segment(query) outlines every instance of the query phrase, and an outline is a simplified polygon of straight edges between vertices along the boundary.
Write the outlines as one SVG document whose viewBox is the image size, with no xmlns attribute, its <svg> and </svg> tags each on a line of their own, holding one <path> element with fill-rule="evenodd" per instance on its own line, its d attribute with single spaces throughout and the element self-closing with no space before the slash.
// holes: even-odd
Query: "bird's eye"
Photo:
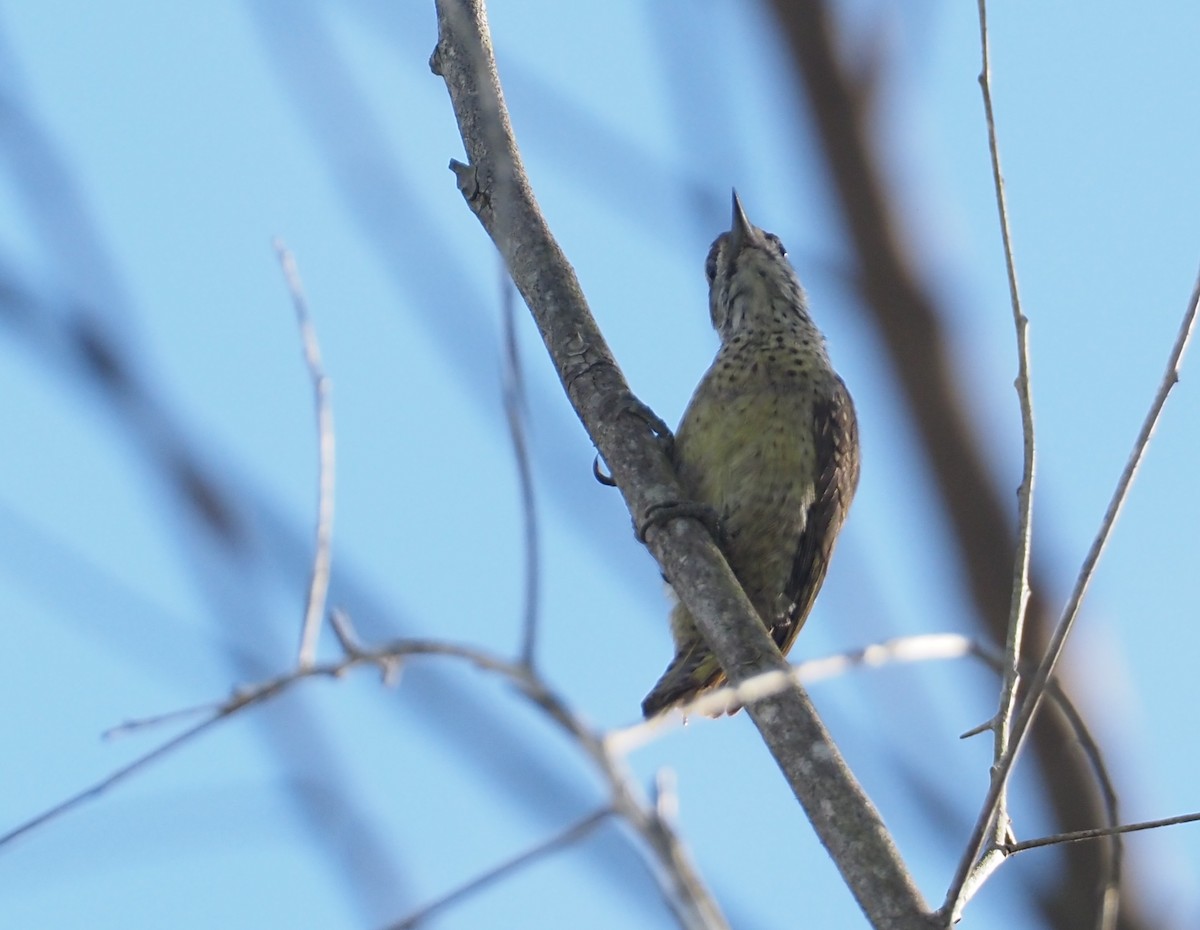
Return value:
<svg viewBox="0 0 1200 930">
<path fill-rule="evenodd" d="M 787 258 L 787 252 L 778 236 L 772 233 L 766 233 L 765 236 L 775 249 L 780 257 Z"/>
<path fill-rule="evenodd" d="M 711 247 L 706 260 L 705 271 L 708 284 L 711 286 L 716 276 L 719 247 L 723 237 L 718 237 Z"/>
</svg>

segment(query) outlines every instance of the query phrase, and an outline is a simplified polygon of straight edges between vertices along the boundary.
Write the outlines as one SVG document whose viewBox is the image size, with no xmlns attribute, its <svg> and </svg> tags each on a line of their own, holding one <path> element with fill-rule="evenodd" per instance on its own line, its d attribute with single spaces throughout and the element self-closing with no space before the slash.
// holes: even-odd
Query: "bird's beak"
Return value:
<svg viewBox="0 0 1200 930">
<path fill-rule="evenodd" d="M 737 254 L 752 235 L 754 228 L 746 215 L 735 189 L 732 194 L 732 219 L 730 233 L 730 243 L 733 254 Z"/>
</svg>

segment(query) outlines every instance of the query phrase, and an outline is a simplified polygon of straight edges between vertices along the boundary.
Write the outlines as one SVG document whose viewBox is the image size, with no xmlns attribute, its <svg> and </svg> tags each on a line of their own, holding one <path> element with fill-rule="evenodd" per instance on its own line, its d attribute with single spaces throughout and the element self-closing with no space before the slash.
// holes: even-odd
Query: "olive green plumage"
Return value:
<svg viewBox="0 0 1200 930">
<path fill-rule="evenodd" d="M 857 425 L 852 400 L 829 360 L 823 337 L 809 315 L 805 294 L 778 238 L 750 224 L 735 193 L 732 229 L 716 239 L 706 260 L 712 322 L 722 341 L 717 356 L 694 393 L 675 435 L 674 457 L 681 484 L 692 500 L 713 508 L 719 521 L 721 547 L 732 569 L 781 650 L 786 653 L 806 619 L 824 579 L 829 558 L 858 482 L 859 456 Z M 683 604 L 676 603 L 670 618 L 677 656 L 641 705 L 647 717 L 723 683 L 725 676 Z"/>
</svg>

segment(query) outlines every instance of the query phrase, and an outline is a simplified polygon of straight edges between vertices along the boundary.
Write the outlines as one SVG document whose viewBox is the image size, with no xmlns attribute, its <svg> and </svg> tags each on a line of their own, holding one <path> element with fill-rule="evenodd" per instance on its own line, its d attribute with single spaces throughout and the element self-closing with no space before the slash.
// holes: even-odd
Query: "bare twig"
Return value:
<svg viewBox="0 0 1200 930">
<path fill-rule="evenodd" d="M 790 687 L 794 681 L 809 685 L 842 675 L 858 667 L 876 667 L 889 664 L 963 658 L 972 652 L 973 642 L 960 634 L 929 634 L 902 638 L 796 664 L 786 671 L 772 670 L 731 685 L 716 689 L 676 708 L 671 712 L 621 728 L 609 731 L 605 738 L 608 747 L 614 754 L 625 755 L 651 742 L 659 736 L 691 719 L 702 720 L 778 693 Z"/>
<path fill-rule="evenodd" d="M 540 562 L 538 524 L 531 463 L 525 431 L 525 417 L 528 409 L 525 402 L 523 377 L 515 328 L 515 309 L 514 290 L 506 270 L 501 266 L 502 311 L 504 346 L 503 377 L 504 406 L 517 469 L 522 510 L 525 557 L 525 580 L 521 654 L 522 663 L 532 669 L 534 665 L 539 611 L 539 570 Z"/>
<path fill-rule="evenodd" d="M 728 925 L 670 826 L 660 816 L 626 770 L 622 761 L 607 749 L 602 735 L 589 727 L 525 665 L 509 661 L 468 646 L 431 640 L 399 640 L 371 650 L 361 646 L 346 616 L 338 615 L 336 633 L 347 654 L 339 660 L 300 667 L 257 684 L 237 689 L 227 700 L 209 707 L 209 717 L 80 792 L 0 836 L 0 847 L 100 796 L 138 772 L 191 741 L 223 719 L 277 697 L 303 681 L 316 677 L 337 678 L 360 666 L 376 666 L 390 676 L 401 661 L 419 656 L 440 656 L 459 660 L 508 680 L 517 691 L 565 731 L 590 758 L 609 788 L 612 810 L 631 828 L 641 854 L 655 877 L 666 902 L 684 930 L 727 930 Z M 125 726 L 131 728 L 158 724 L 162 718 L 152 718 Z"/>
<path fill-rule="evenodd" d="M 1014 559 L 1010 614 L 1006 637 L 1005 662 L 1000 700 L 994 727 L 994 762 L 999 762 L 1008 748 L 1010 726 L 1017 701 L 1020 660 L 1029 589 L 1033 497 L 1035 477 L 1035 438 L 1031 392 L 1028 337 L 1028 321 L 1022 310 L 1019 292 L 991 92 L 991 73 L 986 0 L 977 0 L 982 61 L 979 79 L 984 104 L 995 193 L 1017 342 L 1018 368 L 1016 386 L 1021 414 L 1024 452 L 1022 480 L 1018 492 L 1017 550 Z M 1006 806 L 1006 791 L 1003 784 L 997 798 L 993 828 L 993 841 L 1002 842 L 1009 828 Z"/>
<path fill-rule="evenodd" d="M 978 0 L 981 64 L 979 79 L 984 106 L 990 158 L 1017 344 L 1018 372 L 1016 382 L 1022 426 L 1023 448 L 1022 480 L 1018 490 L 1018 522 L 1000 699 L 996 716 L 990 725 L 994 735 L 993 770 L 1008 750 L 1013 715 L 1016 711 L 1020 681 L 1021 656 L 1029 597 L 1033 501 L 1036 471 L 1036 450 L 1027 319 L 1022 310 L 1007 204 L 1006 189 L 1002 172 L 991 89 L 991 64 L 986 0 Z M 1103 865 L 1101 901 L 1096 913 L 1096 926 L 1102 930 L 1115 926 L 1119 906 L 1122 842 L 1119 834 L 1112 834 L 1111 854 Z M 1110 824 L 1116 824 L 1117 797 L 1100 758 L 1099 751 L 1073 705 L 1063 700 L 1060 707 L 1071 720 L 1097 775 Z M 1012 829 L 1007 811 L 1007 785 L 1003 783 L 997 796 L 992 823 L 992 842 L 998 847 L 1003 846 Z"/>
<path fill-rule="evenodd" d="M 102 740 L 114 740 L 151 727 L 160 726 L 187 718 L 195 717 L 212 713 L 218 705 L 211 702 L 206 704 L 172 710 L 167 712 L 146 717 L 129 720 L 105 730 L 102 734 Z"/>
<path fill-rule="evenodd" d="M 545 856 L 582 839 L 614 813 L 610 808 L 604 808 L 577 821 L 558 833 L 481 874 L 441 897 L 425 905 L 402 919 L 387 926 L 386 930 L 410 930 L 435 913 L 498 880 Z"/>
<path fill-rule="evenodd" d="M 317 645 L 325 609 L 331 571 L 335 478 L 335 439 L 329 380 L 323 370 L 316 332 L 309 313 L 305 296 L 294 257 L 281 240 L 276 238 L 273 243 L 293 302 L 306 365 L 313 387 L 318 439 L 318 492 L 314 555 L 311 570 L 298 653 L 298 666 L 303 669 L 312 667 L 315 662 Z"/>
<path fill-rule="evenodd" d="M 78 793 L 66 799 L 0 835 L 0 848 L 79 807 L 87 802 L 98 798 L 120 783 L 193 740 L 216 723 L 221 716 L 213 716 L 193 726 Z"/>
<path fill-rule="evenodd" d="M 1075 736 L 1092 770 L 1102 800 L 1107 827 L 1099 829 L 1116 830 L 1119 824 L 1119 798 L 1100 749 L 1082 715 L 1053 677 L 1048 683 L 1048 694 Z M 1102 865 L 1099 884 L 1098 902 L 1093 926 L 1099 930 L 1114 930 L 1119 915 L 1120 903 L 1120 887 L 1123 859 L 1123 841 L 1120 833 L 1114 832 L 1110 835 L 1109 855 Z M 998 654 L 985 644 L 976 642 L 973 646 L 973 654 L 1003 675 L 1006 668 L 1007 654 Z M 1022 663 L 1021 674 L 1027 673 L 1029 663 Z M 999 863 L 1003 860 L 998 856 L 995 862 Z"/>
<path fill-rule="evenodd" d="M 1025 841 L 1003 844 L 1003 851 L 1008 854 L 1012 854 L 1035 848 L 1107 837 L 1111 837 L 1139 831 L 1154 829 L 1175 825 L 1200 822 L 1200 811 L 1178 816 L 1111 827 L 1067 832 Z"/>
<path fill-rule="evenodd" d="M 154 716 L 122 724 L 116 731 L 123 733 L 160 725 L 169 720 L 187 715 L 207 712 L 209 716 L 83 790 L 0 835 L 0 848 L 44 824 L 60 817 L 89 801 L 96 799 L 148 766 L 194 740 L 218 722 L 244 709 L 264 702 L 282 693 L 301 680 L 316 676 L 336 677 L 361 660 L 351 659 L 342 664 L 315 665 L 293 671 L 250 687 L 237 690 L 223 702 Z"/>
<path fill-rule="evenodd" d="M 1080 713 L 1055 680 L 1051 679 L 1048 688 L 1049 694 L 1075 734 L 1096 778 L 1104 809 L 1108 829 L 1115 829 L 1120 823 L 1118 794 L 1105 765 L 1101 751 Z M 1121 833 L 1112 833 L 1108 858 L 1102 862 L 1099 878 L 1098 904 L 1093 925 L 1098 930 L 1115 930 L 1120 913 L 1120 887 L 1123 869 L 1124 845 Z"/>
<path fill-rule="evenodd" d="M 791 675 L 808 685 L 839 676 L 859 668 L 875 668 L 890 664 L 961 659 L 970 656 L 982 661 L 1003 678 L 1008 658 L 986 644 L 958 634 L 946 633 L 905 637 L 826 657 L 806 661 L 793 666 Z M 1122 846 L 1119 832 L 1118 797 L 1100 749 L 1080 713 L 1056 681 L 1051 680 L 1048 687 L 1049 695 L 1079 742 L 1088 761 L 1103 799 L 1108 827 L 1099 829 L 1094 835 L 1112 835 L 1112 850 L 1108 881 L 1102 891 L 1096 927 L 1107 928 L 1116 917 L 1122 854 Z M 770 671 L 735 687 L 723 688 L 681 707 L 678 714 L 665 715 L 608 733 L 606 743 L 614 754 L 625 755 L 646 744 L 690 716 L 702 718 L 726 707 L 738 706 L 759 694 L 772 692 L 787 686 L 786 677 Z M 989 729 L 990 724 L 983 724 L 963 737 Z M 1004 854 L 1015 850 L 1006 846 Z"/>
<path fill-rule="evenodd" d="M 639 409 L 591 315 L 576 278 L 538 210 L 521 163 L 502 96 L 482 0 L 438 0 L 439 37 L 430 65 L 445 80 L 471 166 L 453 165 L 463 195 L 500 251 L 537 323 L 568 396 L 616 481 L 638 526 L 651 507 L 684 498 L 675 474 Z M 877 928 L 929 928 L 933 920 L 878 814 L 846 766 L 806 695 L 795 685 L 746 708 L 870 923 Z M 706 530 L 696 520 L 680 519 L 651 530 L 647 544 L 735 685 L 767 670 L 786 671 L 788 667 Z M 496 185 L 497 176 L 512 183 Z"/>
<path fill-rule="evenodd" d="M 1051 637 L 1047 650 L 1035 673 L 1012 729 L 1009 749 L 997 765 L 992 782 L 947 896 L 944 911 L 956 919 L 972 893 L 981 883 L 973 879 L 969 889 L 967 884 L 976 856 L 980 854 L 999 792 L 1014 764 L 1078 614 L 1082 602 L 1140 466 L 1171 390 L 1178 381 L 1181 362 L 1195 326 L 1200 298 L 1200 276 L 1198 276 L 1184 314 L 1162 378 L 1110 501 L 1100 527 L 1085 558 L 1068 601 Z"/>
<path fill-rule="evenodd" d="M 973 608 L 975 621 L 1000 643 L 1007 639 L 1012 598 L 1013 555 L 1016 550 L 1011 493 L 995 481 L 974 415 L 961 401 L 960 356 L 948 334 L 943 311 L 911 245 L 909 216 L 894 195 L 887 165 L 895 150 L 878 131 L 877 115 L 864 93 L 838 21 L 842 5 L 829 0 L 769 0 L 791 52 L 817 142 L 824 157 L 831 192 L 856 259 L 852 272 L 861 284 L 863 318 L 875 329 L 895 372 L 897 392 L 908 408 L 953 540 L 953 554 Z M 1091 795 L 1078 789 L 1088 776 L 1082 759 L 1059 752 L 1069 735 L 1057 716 L 1047 715 L 1032 734 L 1046 800 L 1061 828 L 1098 821 L 1103 814 Z M 1064 849 L 1062 882 L 1038 900 L 1040 909 L 1064 926 L 1080 922 L 1088 904 L 1085 894 L 1096 872 L 1094 849 L 1078 845 Z M 1054 620 L 1038 579 L 1048 573 L 1034 556 L 1025 640 L 1041 655 Z M 1155 924 L 1126 907 L 1123 923 L 1147 928 Z"/>
</svg>

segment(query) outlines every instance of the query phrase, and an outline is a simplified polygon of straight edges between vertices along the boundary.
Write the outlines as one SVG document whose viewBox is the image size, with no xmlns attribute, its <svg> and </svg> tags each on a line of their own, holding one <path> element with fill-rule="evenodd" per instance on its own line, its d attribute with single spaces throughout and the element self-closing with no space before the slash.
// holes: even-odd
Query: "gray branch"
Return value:
<svg viewBox="0 0 1200 930">
<path fill-rule="evenodd" d="M 439 37 L 430 68 L 445 79 L 470 165 L 452 164 L 463 195 L 500 252 L 541 333 L 569 399 L 621 491 L 637 526 L 654 505 L 683 499 L 675 474 L 644 415 L 637 414 L 634 398 L 592 316 L 575 275 L 539 211 L 523 169 L 502 94 L 482 0 L 437 0 Z M 879 815 L 846 766 L 805 692 L 795 685 L 751 704 L 747 709 L 788 782 L 872 926 L 880 930 L 928 930 L 939 925 L 913 883 Z M 789 669 L 703 525 L 693 519 L 678 519 L 649 529 L 647 544 L 734 685 L 758 674 Z"/>
</svg>

